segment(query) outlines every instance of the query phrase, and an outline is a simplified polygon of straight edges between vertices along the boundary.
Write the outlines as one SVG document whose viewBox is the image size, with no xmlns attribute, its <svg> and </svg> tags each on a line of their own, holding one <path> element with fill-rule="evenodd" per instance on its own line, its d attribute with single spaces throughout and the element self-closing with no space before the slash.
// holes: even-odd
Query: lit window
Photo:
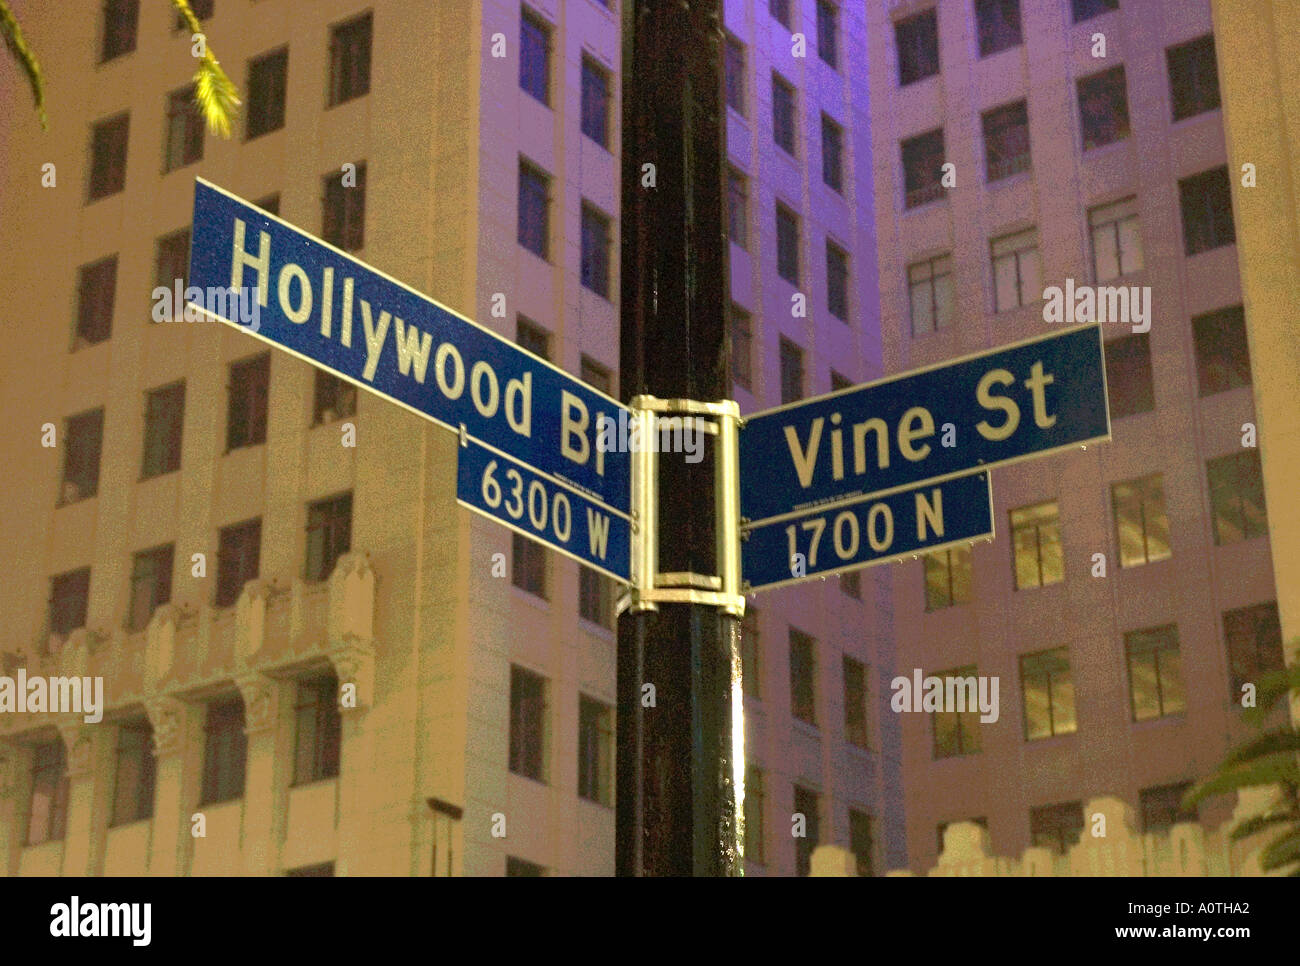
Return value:
<svg viewBox="0 0 1300 966">
<path fill-rule="evenodd" d="M 1011 539 L 1013 548 L 1015 583 L 1017 589 L 1039 587 L 1061 582 L 1064 578 L 1064 558 L 1061 540 L 1058 506 L 1055 500 L 1011 511 Z"/>
<path fill-rule="evenodd" d="M 1129 673 L 1132 715 L 1134 721 L 1143 721 L 1185 712 L 1186 706 L 1186 694 L 1182 677 L 1178 634 L 1175 625 L 1131 632 L 1124 635 Z"/>
<path fill-rule="evenodd" d="M 1026 741 L 1074 733 L 1077 728 L 1074 686 L 1072 680 L 1067 648 L 1064 647 L 1020 656 L 1020 668 L 1024 713 L 1024 725 Z"/>
<path fill-rule="evenodd" d="M 1121 566 L 1131 567 L 1166 559 L 1171 556 L 1169 530 L 1161 473 L 1114 484 L 1112 488 L 1112 503 L 1114 511 Z"/>
</svg>

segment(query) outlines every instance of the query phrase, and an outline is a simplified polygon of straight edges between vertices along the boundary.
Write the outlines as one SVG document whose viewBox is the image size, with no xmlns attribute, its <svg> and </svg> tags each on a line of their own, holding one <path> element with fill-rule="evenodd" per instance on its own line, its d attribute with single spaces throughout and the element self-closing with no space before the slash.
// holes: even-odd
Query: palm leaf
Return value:
<svg viewBox="0 0 1300 966">
<path fill-rule="evenodd" d="M 219 62 L 212 54 L 205 41 L 204 50 L 198 70 L 194 76 L 195 98 L 210 130 L 224 138 L 229 138 L 232 124 L 241 103 L 235 86 L 221 67 Z M 173 6 L 185 20 L 192 34 L 203 34 L 202 26 L 186 0 L 171 0 Z"/>
<path fill-rule="evenodd" d="M 1292 691 L 1300 691 L 1300 660 L 1288 666 L 1262 675 L 1257 683 L 1256 698 L 1256 706 L 1245 711 L 1243 718 L 1249 723 L 1262 725 L 1276 704 Z"/>
<path fill-rule="evenodd" d="M 5 0 L 0 0 L 0 32 L 3 36 L 6 46 L 19 64 L 27 78 L 33 95 L 40 124 L 43 130 L 48 130 L 48 124 L 45 105 L 43 76 L 37 59 L 27 44 L 19 24 Z"/>
<path fill-rule="evenodd" d="M 1282 867 L 1292 862 L 1300 862 L 1300 828 L 1296 828 L 1274 839 L 1260 854 L 1260 867 L 1265 871 L 1271 871 Z"/>
<path fill-rule="evenodd" d="M 1283 783 L 1294 784 L 1300 780 L 1300 773 L 1293 755 L 1285 753 L 1278 753 L 1230 768 L 1223 768 L 1190 790 L 1183 798 L 1184 805 L 1190 807 L 1209 797 L 1245 788 Z"/>
<path fill-rule="evenodd" d="M 1300 731 L 1287 727 L 1283 727 L 1257 736 L 1235 750 L 1224 761 L 1221 767 L 1232 767 L 1249 762 L 1254 759 L 1284 752 L 1300 752 Z"/>
<path fill-rule="evenodd" d="M 1287 813 L 1278 813 L 1269 815 L 1258 815 L 1245 820 L 1235 827 L 1230 834 L 1230 839 L 1237 840 L 1248 838 L 1274 825 L 1292 822 L 1297 817 Z"/>
</svg>

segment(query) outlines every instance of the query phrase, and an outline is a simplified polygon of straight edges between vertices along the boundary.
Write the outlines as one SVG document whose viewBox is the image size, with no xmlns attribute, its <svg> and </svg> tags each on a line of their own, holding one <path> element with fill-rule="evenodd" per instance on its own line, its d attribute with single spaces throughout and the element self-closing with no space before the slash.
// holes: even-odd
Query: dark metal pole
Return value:
<svg viewBox="0 0 1300 966">
<path fill-rule="evenodd" d="M 724 221 L 724 157 L 721 0 L 625 0 L 623 17 L 621 382 L 624 401 L 643 393 L 665 399 L 722 400 L 731 394 L 727 327 L 728 251 Z M 618 623 L 617 693 L 616 871 L 618 875 L 740 875 L 732 769 L 733 656 L 738 648 L 738 622 L 711 604 L 661 602 L 653 612 L 623 612 Z M 689 465 L 680 454 L 661 453 L 659 478 L 659 571 L 715 575 L 714 467 L 711 458 Z"/>
</svg>

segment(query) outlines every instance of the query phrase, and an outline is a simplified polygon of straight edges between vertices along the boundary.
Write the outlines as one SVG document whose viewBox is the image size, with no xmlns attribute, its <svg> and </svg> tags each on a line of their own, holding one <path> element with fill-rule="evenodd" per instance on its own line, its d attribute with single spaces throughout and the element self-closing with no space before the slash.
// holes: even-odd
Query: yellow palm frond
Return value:
<svg viewBox="0 0 1300 966">
<path fill-rule="evenodd" d="M 39 64 L 35 56 L 27 45 L 21 29 L 17 21 L 5 0 L 0 0 L 0 31 L 7 47 L 19 64 L 27 78 L 33 95 L 39 120 L 43 130 L 48 130 L 48 125 L 45 107 L 43 78 Z"/>
<path fill-rule="evenodd" d="M 232 122 L 237 115 L 241 102 L 236 88 L 208 47 L 205 40 L 198 70 L 194 76 L 195 98 L 210 130 L 224 138 L 229 138 Z M 201 25 L 186 0 L 171 0 L 173 6 L 185 20 L 192 34 L 204 34 Z"/>
</svg>

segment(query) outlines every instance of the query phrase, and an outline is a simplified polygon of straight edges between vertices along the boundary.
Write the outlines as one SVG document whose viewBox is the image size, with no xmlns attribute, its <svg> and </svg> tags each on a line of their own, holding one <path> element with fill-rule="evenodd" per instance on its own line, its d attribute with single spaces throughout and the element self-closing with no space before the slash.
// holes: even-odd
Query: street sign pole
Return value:
<svg viewBox="0 0 1300 966">
<path fill-rule="evenodd" d="M 633 584 L 619 607 L 617 672 L 616 874 L 620 875 L 739 875 L 738 819 L 743 749 L 739 716 L 739 550 L 736 507 L 738 411 L 733 403 L 692 403 L 731 395 L 726 326 L 728 249 L 723 220 L 723 108 L 721 0 L 630 0 L 623 5 L 621 384 L 623 397 L 648 429 L 661 412 L 707 423 L 715 459 L 689 463 L 677 453 L 632 453 Z"/>
</svg>

